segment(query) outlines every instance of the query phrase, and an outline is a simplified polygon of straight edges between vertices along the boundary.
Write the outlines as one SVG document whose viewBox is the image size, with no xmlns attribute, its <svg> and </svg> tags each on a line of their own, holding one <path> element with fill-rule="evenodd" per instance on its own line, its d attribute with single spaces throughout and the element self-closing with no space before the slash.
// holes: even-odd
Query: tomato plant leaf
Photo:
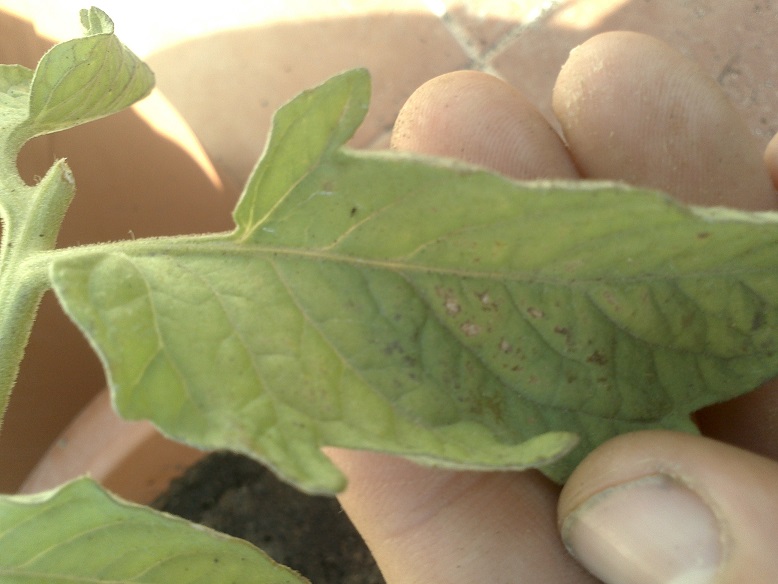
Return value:
<svg viewBox="0 0 778 584">
<path fill-rule="evenodd" d="M 21 111 L 26 113 L 28 106 L 30 85 L 33 77 L 33 71 L 20 65 L 14 65 L 2 64 L 0 67 L 0 107 L 3 111 L 4 125 L 9 125 L 5 115 L 15 111 Z"/>
<path fill-rule="evenodd" d="M 277 113 L 267 148 L 235 211 L 236 230 L 229 234 L 132 242 L 61 257 L 50 271 L 55 290 L 67 311 L 91 339 L 107 368 L 119 412 L 130 418 L 148 418 L 175 438 L 205 447 L 226 447 L 251 454 L 309 492 L 333 492 L 343 487 L 343 478 L 319 449 L 327 445 L 391 452 L 430 464 L 459 468 L 519 469 L 538 465 L 559 481 L 596 445 L 619 433 L 657 427 L 694 431 L 690 412 L 747 391 L 778 373 L 778 215 L 688 208 L 659 193 L 605 183 L 515 182 L 466 165 L 394 153 L 353 152 L 343 146 L 368 108 L 369 80 L 365 72 L 352 70 L 299 97 Z"/>
<path fill-rule="evenodd" d="M 0 496 L 0 580 L 6 584 L 40 583 L 145 584 L 182 584 L 204 582 L 234 582 L 262 584 L 304 584 L 308 581 L 291 570 L 277 564 L 249 543 L 144 507 L 124 502 L 108 494 L 92 480 L 83 478 L 64 485 L 53 491 L 32 495 Z"/>
<path fill-rule="evenodd" d="M 95 7 L 81 11 L 81 20 L 86 33 L 85 37 L 56 44 L 43 56 L 36 69 L 30 85 L 28 119 L 24 129 L 24 139 L 41 134 L 55 132 L 118 112 L 147 95 L 154 83 L 154 76 L 149 67 L 123 45 L 114 34 L 114 26 L 109 17 L 99 9 Z"/>
</svg>

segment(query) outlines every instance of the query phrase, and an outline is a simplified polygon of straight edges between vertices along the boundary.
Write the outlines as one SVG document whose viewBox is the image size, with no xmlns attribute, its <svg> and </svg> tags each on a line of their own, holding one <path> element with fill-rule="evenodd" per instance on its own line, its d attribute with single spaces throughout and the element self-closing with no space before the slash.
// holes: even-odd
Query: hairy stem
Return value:
<svg viewBox="0 0 778 584">
<path fill-rule="evenodd" d="M 57 161 L 36 187 L 24 187 L 24 199 L 19 198 L 20 190 L 15 190 L 13 203 L 6 206 L 2 215 L 3 224 L 2 243 L 0 250 L 0 349 L 0 425 L 19 371 L 20 366 L 41 298 L 49 286 L 47 272 L 39 266 L 29 267 L 29 260 L 39 254 L 53 249 L 66 211 L 73 197 L 75 190 L 71 172 L 64 161 Z"/>
<path fill-rule="evenodd" d="M 9 400 L 11 391 L 18 375 L 20 365 L 41 299 L 48 286 L 47 280 L 6 281 L 10 279 L 0 275 L 0 348 L 0 411 L 3 415 Z"/>
</svg>

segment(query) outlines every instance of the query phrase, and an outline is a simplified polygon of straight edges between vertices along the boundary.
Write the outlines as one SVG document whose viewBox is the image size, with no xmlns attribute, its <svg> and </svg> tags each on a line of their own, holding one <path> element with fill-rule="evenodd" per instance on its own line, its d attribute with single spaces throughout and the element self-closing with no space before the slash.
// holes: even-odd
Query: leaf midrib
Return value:
<svg viewBox="0 0 778 584">
<path fill-rule="evenodd" d="M 68 261 L 93 256 L 117 254 L 132 258 L 145 258 L 164 257 L 172 260 L 199 257 L 221 257 L 227 260 L 232 257 L 263 257 L 269 259 L 286 258 L 351 265 L 362 268 L 391 271 L 399 274 L 407 273 L 435 274 L 467 279 L 480 279 L 504 282 L 531 283 L 566 286 L 584 286 L 593 284 L 616 283 L 628 284 L 645 282 L 676 281 L 688 279 L 700 279 L 735 278 L 765 274 L 774 274 L 775 267 L 733 267 L 729 269 L 688 271 L 672 273 L 650 273 L 626 276 L 605 273 L 580 277 L 552 277 L 545 272 L 547 268 L 522 272 L 515 271 L 477 270 L 435 266 L 394 259 L 366 258 L 319 249 L 255 244 L 235 241 L 232 233 L 203 236 L 177 236 L 83 246 L 40 253 L 30 260 L 30 265 L 48 265 L 54 261 Z"/>
</svg>

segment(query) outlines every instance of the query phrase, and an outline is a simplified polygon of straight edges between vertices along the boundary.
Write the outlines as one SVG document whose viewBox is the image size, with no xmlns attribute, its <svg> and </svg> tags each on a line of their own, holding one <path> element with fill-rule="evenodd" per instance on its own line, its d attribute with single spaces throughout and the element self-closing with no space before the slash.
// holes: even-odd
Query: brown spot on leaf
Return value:
<svg viewBox="0 0 778 584">
<path fill-rule="evenodd" d="M 600 352 L 596 350 L 587 358 L 587 362 L 602 366 L 606 365 L 608 362 L 607 356 Z"/>
<path fill-rule="evenodd" d="M 568 328 L 563 326 L 558 325 L 553 328 L 554 333 L 558 334 L 564 337 L 566 346 L 568 350 L 573 351 L 575 350 L 575 344 L 573 340 L 573 336 Z"/>
<path fill-rule="evenodd" d="M 461 325 L 460 329 L 465 335 L 469 337 L 476 336 L 481 333 L 481 328 L 478 324 L 467 321 Z"/>
<path fill-rule="evenodd" d="M 620 312 L 621 308 L 621 304 L 617 300 L 612 292 L 608 290 L 606 290 L 603 295 L 605 300 L 616 312 Z"/>
<path fill-rule="evenodd" d="M 543 318 L 546 314 L 541 310 L 537 308 L 531 307 L 527 309 L 527 313 L 533 318 L 538 319 Z"/>
<path fill-rule="evenodd" d="M 461 311 L 461 307 L 453 291 L 453 290 L 437 286 L 435 290 L 436 295 L 443 300 L 443 305 L 445 310 L 448 315 L 453 316 L 459 314 Z"/>
<path fill-rule="evenodd" d="M 494 302 L 489 293 L 486 291 L 484 292 L 476 293 L 476 296 L 481 304 L 483 309 L 486 311 L 496 310 L 497 306 Z"/>
</svg>

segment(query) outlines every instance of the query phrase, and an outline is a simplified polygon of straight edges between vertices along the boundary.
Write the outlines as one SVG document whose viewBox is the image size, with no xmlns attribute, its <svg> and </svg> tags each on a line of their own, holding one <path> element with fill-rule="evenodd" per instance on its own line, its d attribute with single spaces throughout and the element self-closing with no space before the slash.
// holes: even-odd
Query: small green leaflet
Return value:
<svg viewBox="0 0 778 584">
<path fill-rule="evenodd" d="M 149 67 L 124 46 L 113 33 L 113 23 L 103 11 L 93 8 L 81 11 L 81 20 L 86 36 L 57 44 L 44 55 L 34 71 L 18 65 L 0 65 L 0 105 L 4 116 L 0 123 L 0 155 L 5 159 L 17 153 L 25 141 L 35 136 L 59 131 L 119 112 L 148 94 L 154 84 L 154 76 Z"/>
<path fill-rule="evenodd" d="M 112 114 L 124 109 L 148 94 L 154 83 L 154 76 L 149 67 L 125 47 L 113 33 L 114 25 L 107 15 L 97 8 L 81 11 L 81 23 L 86 33 L 85 37 L 57 44 L 44 55 L 37 67 L 31 85 L 29 103 L 29 123 L 34 129 L 34 135 L 58 131 Z"/>
<path fill-rule="evenodd" d="M 0 502 L 0 580 L 5 584 L 101 584 L 194 584 L 204 582 L 239 582 L 243 584 L 306 584 L 307 580 L 289 569 L 275 563 L 262 552 L 246 542 L 153 510 L 121 501 L 106 493 L 93 481 L 84 478 L 73 481 L 55 490 L 34 495 L 1 496 Z"/>
<path fill-rule="evenodd" d="M 235 211 L 236 230 L 230 234 L 130 242 L 60 257 L 50 275 L 62 305 L 91 340 L 108 369 L 116 406 L 128 418 L 148 418 L 174 438 L 206 448 L 231 448 L 261 459 L 285 479 L 310 492 L 329 493 L 343 489 L 344 478 L 319 450 L 324 444 L 394 453 L 432 465 L 473 469 L 519 469 L 538 466 L 560 482 L 593 447 L 617 434 L 651 427 L 695 431 L 689 412 L 750 390 L 778 372 L 778 215 L 687 208 L 658 193 L 601 183 L 518 183 L 465 165 L 401 154 L 353 152 L 342 146 L 362 121 L 369 101 L 369 74 L 356 69 L 296 98 L 277 113 L 267 148 Z"/>
</svg>

